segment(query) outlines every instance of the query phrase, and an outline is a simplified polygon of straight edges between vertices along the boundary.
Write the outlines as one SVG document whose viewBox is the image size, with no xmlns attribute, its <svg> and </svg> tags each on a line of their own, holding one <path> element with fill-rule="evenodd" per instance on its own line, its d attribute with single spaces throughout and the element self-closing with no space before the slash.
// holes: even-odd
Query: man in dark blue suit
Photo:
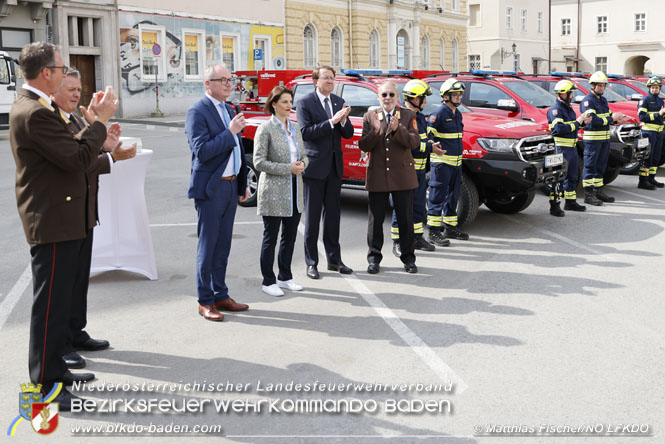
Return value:
<svg viewBox="0 0 665 444">
<path fill-rule="evenodd" d="M 242 113 L 236 116 L 231 106 L 224 103 L 232 91 L 232 78 L 230 73 L 222 64 L 206 68 L 205 83 L 205 96 L 187 110 L 185 126 L 192 155 L 191 175 L 188 193 L 188 197 L 194 199 L 198 217 L 197 277 L 198 310 L 200 315 L 210 321 L 222 321 L 224 317 L 218 310 L 243 311 L 248 309 L 248 305 L 236 303 L 229 295 L 225 277 L 231 243 L 234 220 L 238 201 L 243 202 L 248 198 L 247 175 L 243 145 L 239 134 L 245 126 L 245 120 Z"/>
<path fill-rule="evenodd" d="M 341 145 L 341 138 L 352 138 L 354 131 L 353 126 L 348 118 L 351 108 L 346 105 L 341 97 L 331 94 L 335 84 L 335 70 L 329 66 L 322 66 L 315 69 L 312 76 L 317 88 L 297 102 L 297 118 L 302 134 L 309 163 L 303 174 L 306 219 L 305 232 L 305 256 L 307 267 L 307 276 L 313 279 L 319 279 L 318 266 L 318 249 L 319 225 L 323 211 L 323 242 L 328 263 L 328 270 L 349 274 L 354 271 L 342 263 L 339 240 L 340 218 L 340 194 L 343 169 L 343 161 Z"/>
</svg>

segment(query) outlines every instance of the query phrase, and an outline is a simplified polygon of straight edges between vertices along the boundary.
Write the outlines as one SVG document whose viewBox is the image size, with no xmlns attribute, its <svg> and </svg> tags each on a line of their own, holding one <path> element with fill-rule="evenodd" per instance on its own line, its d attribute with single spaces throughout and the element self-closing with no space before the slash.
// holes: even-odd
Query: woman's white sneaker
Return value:
<svg viewBox="0 0 665 444">
<path fill-rule="evenodd" d="M 277 284 L 273 284 L 268 286 L 262 285 L 262 291 L 267 294 L 272 296 L 276 296 L 276 297 L 285 295 L 284 294 L 284 293 L 279 287 Z"/>
<path fill-rule="evenodd" d="M 281 288 L 286 288 L 292 291 L 302 291 L 303 287 L 292 279 L 286 281 L 282 281 L 278 280 L 277 285 Z"/>
</svg>

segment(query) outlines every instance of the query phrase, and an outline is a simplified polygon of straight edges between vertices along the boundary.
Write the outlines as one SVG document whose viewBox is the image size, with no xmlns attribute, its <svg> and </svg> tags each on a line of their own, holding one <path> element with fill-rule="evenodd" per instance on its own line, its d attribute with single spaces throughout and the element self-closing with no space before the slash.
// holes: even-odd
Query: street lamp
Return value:
<svg viewBox="0 0 665 444">
<path fill-rule="evenodd" d="M 510 56 L 516 56 L 516 47 L 517 47 L 515 43 L 513 43 L 512 46 L 512 52 L 505 50 L 502 46 L 500 52 L 501 64 L 503 64 L 504 60 Z"/>
</svg>

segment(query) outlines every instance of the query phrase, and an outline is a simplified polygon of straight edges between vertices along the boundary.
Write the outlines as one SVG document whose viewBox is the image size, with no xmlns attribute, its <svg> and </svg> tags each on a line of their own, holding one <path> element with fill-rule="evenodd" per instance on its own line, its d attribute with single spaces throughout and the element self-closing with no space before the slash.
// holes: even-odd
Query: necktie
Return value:
<svg viewBox="0 0 665 444">
<path fill-rule="evenodd" d="M 386 113 L 386 121 L 388 126 L 390 125 L 391 115 L 390 113 Z"/>
<path fill-rule="evenodd" d="M 240 148 L 238 144 L 237 137 L 234 136 L 235 145 L 233 150 L 234 170 L 234 174 L 237 176 L 239 173 L 241 164 L 240 157 Z M 222 112 L 223 117 L 225 122 L 225 126 L 228 128 L 230 124 L 230 118 L 228 112 L 224 103 L 220 103 L 219 106 Z"/>
<path fill-rule="evenodd" d="M 82 129 L 83 129 L 79 123 L 77 118 L 73 115 L 75 114 L 71 114 L 70 117 L 70 119 L 73 125 L 79 133 Z"/>
<path fill-rule="evenodd" d="M 330 102 L 328 98 L 325 98 L 324 101 L 324 107 L 329 119 L 333 118 L 332 111 L 330 106 Z"/>
</svg>

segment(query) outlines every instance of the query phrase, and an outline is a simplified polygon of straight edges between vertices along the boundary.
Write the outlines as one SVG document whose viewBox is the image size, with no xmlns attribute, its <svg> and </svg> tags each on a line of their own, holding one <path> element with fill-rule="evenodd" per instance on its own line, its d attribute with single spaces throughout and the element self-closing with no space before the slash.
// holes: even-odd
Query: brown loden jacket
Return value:
<svg viewBox="0 0 665 444">
<path fill-rule="evenodd" d="M 366 175 L 366 189 L 371 192 L 385 192 L 415 189 L 418 185 L 417 177 L 411 150 L 419 146 L 420 138 L 417 130 L 416 115 L 413 111 L 397 107 L 393 114 L 393 118 L 399 118 L 398 128 L 392 134 L 388 134 L 388 126 L 383 110 L 370 110 L 363 116 L 363 129 L 359 147 L 362 151 L 369 153 L 369 164 Z M 379 133 L 375 131 L 370 119 L 373 113 L 378 113 L 381 124 Z"/>
<path fill-rule="evenodd" d="M 53 108 L 39 102 L 37 95 L 24 89 L 20 89 L 10 113 L 10 143 L 16 166 L 16 195 L 18 209 L 28 244 L 52 243 L 85 238 L 87 234 L 86 225 L 86 196 L 87 192 L 86 171 L 97 156 L 106 136 L 106 128 L 101 122 L 94 122 L 78 141 L 74 138 L 65 123 Z"/>
</svg>

